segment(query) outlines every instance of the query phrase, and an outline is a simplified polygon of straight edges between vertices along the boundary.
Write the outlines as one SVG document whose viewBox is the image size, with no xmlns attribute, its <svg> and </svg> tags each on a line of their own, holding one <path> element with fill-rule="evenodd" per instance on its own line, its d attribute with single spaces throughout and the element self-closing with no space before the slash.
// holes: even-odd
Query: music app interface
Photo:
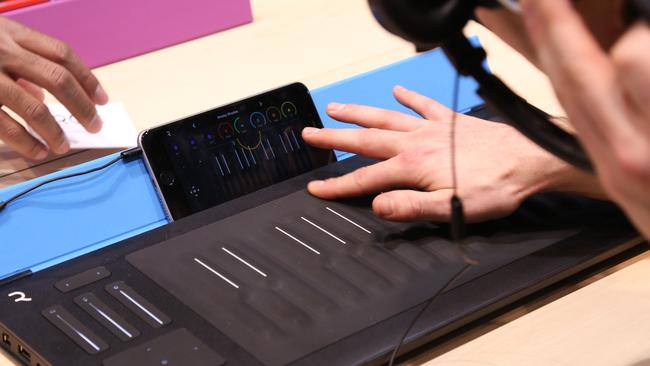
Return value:
<svg viewBox="0 0 650 366">
<path fill-rule="evenodd" d="M 177 219 L 213 206 L 325 165 L 334 160 L 332 152 L 311 147 L 302 140 L 301 131 L 305 126 L 323 127 L 306 88 L 301 84 L 293 84 L 257 96 L 147 131 L 143 134 L 141 142 L 153 173 L 172 217 Z"/>
</svg>

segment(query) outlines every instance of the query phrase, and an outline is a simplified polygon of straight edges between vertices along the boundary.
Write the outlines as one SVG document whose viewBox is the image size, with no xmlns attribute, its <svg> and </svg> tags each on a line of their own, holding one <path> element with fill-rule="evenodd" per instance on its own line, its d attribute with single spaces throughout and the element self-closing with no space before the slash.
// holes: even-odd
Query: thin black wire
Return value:
<svg viewBox="0 0 650 366">
<path fill-rule="evenodd" d="M 25 195 L 41 187 L 54 182 L 88 174 L 102 170 L 116 163 L 125 157 L 121 154 L 117 156 L 117 157 L 102 165 L 85 171 L 74 173 L 69 174 L 49 179 L 35 185 L 15 195 L 4 201 L 0 202 L 0 211 L 2 211 L 7 205 Z"/>
<path fill-rule="evenodd" d="M 400 349 L 411 330 L 418 320 L 426 311 L 438 296 L 452 283 L 471 266 L 478 263 L 467 256 L 460 242 L 454 241 L 458 248 L 465 264 L 458 272 L 439 289 L 433 295 L 426 303 L 411 321 L 401 336 L 394 349 L 390 357 L 389 366 L 393 366 Z M 456 160 L 456 153 L 455 138 L 457 113 L 460 87 L 460 74 L 456 72 L 456 77 L 454 82 L 452 106 L 452 110 L 450 134 L 450 152 L 453 199 L 457 197 L 457 183 Z"/>
<path fill-rule="evenodd" d="M 19 173 L 39 167 L 48 164 L 64 159 L 66 159 L 76 155 L 90 151 L 89 149 L 85 149 L 83 150 L 75 151 L 75 152 L 57 157 L 53 159 L 29 166 L 25 168 L 14 171 L 4 174 L 0 175 L 0 179 L 11 175 Z"/>
<path fill-rule="evenodd" d="M 406 338 L 410 332 L 412 328 L 416 323 L 419 319 L 426 311 L 438 296 L 447 289 L 447 287 L 463 274 L 473 263 L 468 262 L 457 272 L 441 287 L 440 287 L 426 303 L 411 321 L 406 329 L 401 336 L 398 342 L 396 347 L 394 349 L 389 362 L 389 366 L 393 366 L 396 359 L 398 353 Z"/>
</svg>

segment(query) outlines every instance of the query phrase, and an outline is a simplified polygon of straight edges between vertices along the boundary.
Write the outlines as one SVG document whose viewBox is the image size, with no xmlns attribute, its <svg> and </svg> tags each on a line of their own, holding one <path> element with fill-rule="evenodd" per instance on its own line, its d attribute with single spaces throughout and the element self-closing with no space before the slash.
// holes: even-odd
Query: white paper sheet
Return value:
<svg viewBox="0 0 650 366">
<path fill-rule="evenodd" d="M 103 106 L 98 106 L 97 109 L 104 123 L 101 131 L 95 134 L 87 132 L 67 110 L 62 104 L 48 104 L 51 113 L 59 123 L 66 135 L 70 144 L 71 149 L 98 149 L 121 148 L 129 148 L 137 145 L 137 132 L 132 123 L 124 106 L 120 103 L 109 103 Z M 29 132 L 40 139 L 40 137 L 28 126 Z"/>
</svg>

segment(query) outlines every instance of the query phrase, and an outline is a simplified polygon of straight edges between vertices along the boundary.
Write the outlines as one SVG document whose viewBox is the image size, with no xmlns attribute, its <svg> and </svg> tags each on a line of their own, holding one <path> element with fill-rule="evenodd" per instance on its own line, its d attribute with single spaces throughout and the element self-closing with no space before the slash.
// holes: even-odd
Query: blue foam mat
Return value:
<svg viewBox="0 0 650 366">
<path fill-rule="evenodd" d="M 0 279 L 28 270 L 37 271 L 168 223 L 143 162 L 139 159 L 129 162 L 119 162 L 104 171 L 51 184 L 31 193 L 8 206 L 0 215 Z M 455 71 L 441 52 L 436 50 L 407 59 L 315 90 L 311 92 L 325 126 L 334 128 L 352 127 L 333 120 L 326 115 L 325 106 L 332 101 L 363 104 L 415 114 L 394 100 L 392 96 L 392 86 L 399 84 L 433 98 L 447 105 L 451 105 L 451 92 Z M 103 164 L 118 155 L 111 155 L 1 190 L 0 200 L 6 199 L 14 194 L 39 182 L 52 177 L 80 171 Z M 483 103 L 475 93 L 476 83 L 469 79 L 462 79 L 459 112 Z M 337 152 L 339 159 L 347 158 L 349 154 Z"/>
</svg>

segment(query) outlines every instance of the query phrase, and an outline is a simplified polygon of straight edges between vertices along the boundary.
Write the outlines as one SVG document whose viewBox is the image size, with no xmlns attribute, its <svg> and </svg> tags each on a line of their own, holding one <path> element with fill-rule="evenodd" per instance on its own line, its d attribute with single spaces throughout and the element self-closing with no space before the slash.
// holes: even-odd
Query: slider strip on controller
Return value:
<svg viewBox="0 0 650 366">
<path fill-rule="evenodd" d="M 140 332 L 109 307 L 92 293 L 85 293 L 75 298 L 74 301 L 78 306 L 84 310 L 97 321 L 109 330 L 116 336 L 123 341 L 128 341 L 139 336 Z"/>
<path fill-rule="evenodd" d="M 105 290 L 125 306 L 154 328 L 159 328 L 170 323 L 171 319 L 152 304 L 136 292 L 122 281 L 119 281 L 106 285 Z"/>
<path fill-rule="evenodd" d="M 41 314 L 54 325 L 88 353 L 91 354 L 96 354 L 106 350 L 109 348 L 108 344 L 102 340 L 60 305 L 54 305 L 42 311 Z"/>
</svg>

